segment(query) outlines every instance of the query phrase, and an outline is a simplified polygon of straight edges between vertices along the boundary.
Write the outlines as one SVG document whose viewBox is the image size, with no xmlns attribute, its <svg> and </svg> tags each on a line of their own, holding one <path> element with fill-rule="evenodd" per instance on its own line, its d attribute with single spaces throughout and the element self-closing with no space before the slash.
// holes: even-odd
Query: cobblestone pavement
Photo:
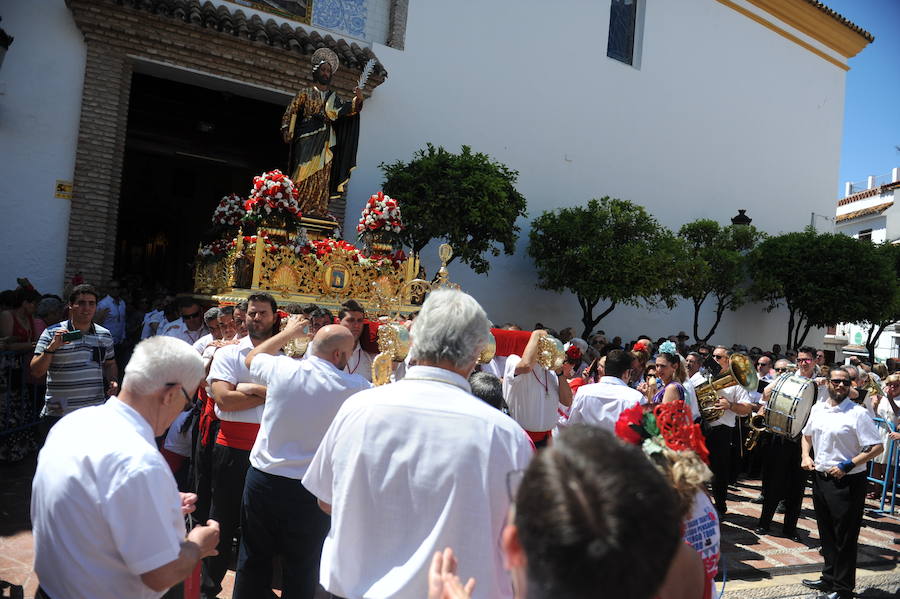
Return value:
<svg viewBox="0 0 900 599">
<path fill-rule="evenodd" d="M 721 522 L 723 540 L 719 587 L 724 576 L 725 599 L 813 598 L 815 594 L 799 584 L 803 577 L 814 577 L 820 571 L 822 560 L 818 552 L 819 544 L 809 487 L 807 491 L 799 524 L 801 543 L 796 543 L 780 536 L 780 516 L 776 515 L 771 534 L 758 537 L 754 531 L 761 507 L 748 501 L 759 494 L 760 480 L 746 480 L 733 487 L 729 494 L 729 510 Z M 32 570 L 33 552 L 29 510 L 31 479 L 37 459 L 33 456 L 15 464 L 0 464 L 0 580 L 25 586 L 25 598 L 32 598 L 38 582 Z M 859 569 L 857 592 L 865 599 L 900 598 L 900 548 L 892 540 L 900 536 L 900 506 L 894 516 L 875 514 L 870 511 L 878 507 L 874 501 L 869 501 L 859 544 Z M 229 572 L 224 583 L 225 588 L 220 598 L 230 599 L 234 572 Z"/>
</svg>

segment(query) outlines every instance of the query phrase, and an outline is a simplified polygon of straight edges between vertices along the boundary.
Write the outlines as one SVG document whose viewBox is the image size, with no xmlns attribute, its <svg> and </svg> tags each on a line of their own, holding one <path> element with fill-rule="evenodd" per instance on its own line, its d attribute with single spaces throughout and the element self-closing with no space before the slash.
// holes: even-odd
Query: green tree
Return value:
<svg viewBox="0 0 900 599">
<path fill-rule="evenodd" d="M 481 153 L 474 153 L 465 145 L 457 155 L 428 143 L 425 150 L 417 151 L 409 164 L 401 161 L 379 165 L 385 174 L 384 192 L 399 200 L 406 228 L 400 235 L 401 242 L 418 254 L 431 240 L 442 239 L 454 247 L 453 259 L 458 258 L 478 273 L 488 273 L 490 264 L 484 255 L 498 256 L 501 250 L 509 256 L 514 252 L 519 230 L 515 220 L 526 215 L 526 200 L 516 189 L 517 172 Z"/>
<path fill-rule="evenodd" d="M 681 227 L 678 233 L 685 253 L 685 266 L 678 273 L 678 294 L 691 302 L 693 307 L 693 335 L 696 342 L 707 342 L 714 334 L 726 310 L 734 311 L 746 302 L 746 255 L 764 235 L 751 225 L 734 225 L 722 226 L 714 220 L 698 219 Z M 701 308 L 708 299 L 715 301 L 715 320 L 704 335 L 700 336 L 699 325 Z"/>
<path fill-rule="evenodd" d="M 802 345 L 812 327 L 822 327 L 841 322 L 865 322 L 875 314 L 882 314 L 889 302 L 893 267 L 873 245 L 841 234 L 818 234 L 810 228 L 800 232 L 789 233 L 765 239 L 749 255 L 749 270 L 753 281 L 752 294 L 755 299 L 765 302 L 767 311 L 771 311 L 783 303 L 788 311 L 787 348 L 795 349 Z"/>
<path fill-rule="evenodd" d="M 890 274 L 892 278 L 887 288 L 887 300 L 883 303 L 881 312 L 870 314 L 861 324 L 867 325 L 867 335 L 865 346 L 868 351 L 870 362 L 875 363 L 875 349 L 878 339 L 887 327 L 900 320 L 900 245 L 886 243 L 876 247 L 875 251 L 880 254 L 884 261 L 891 266 Z"/>
<path fill-rule="evenodd" d="M 527 251 L 536 266 L 540 287 L 558 292 L 569 291 L 575 295 L 582 310 L 583 336 L 587 337 L 600 321 L 619 305 L 652 306 L 663 304 L 671 308 L 675 302 L 675 279 L 665 274 L 679 268 L 682 254 L 672 233 L 660 224 L 641 207 L 628 201 L 605 197 L 591 200 L 585 205 L 545 212 L 533 222 Z M 594 311 L 601 299 L 607 302 L 598 315 L 594 317 Z"/>
</svg>

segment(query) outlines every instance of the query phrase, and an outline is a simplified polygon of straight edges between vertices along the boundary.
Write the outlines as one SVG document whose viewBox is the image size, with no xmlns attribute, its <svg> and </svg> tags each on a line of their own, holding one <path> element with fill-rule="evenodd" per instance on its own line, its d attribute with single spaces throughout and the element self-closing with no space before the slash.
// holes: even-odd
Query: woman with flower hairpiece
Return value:
<svg viewBox="0 0 900 599">
<path fill-rule="evenodd" d="M 699 424 L 692 423 L 690 410 L 682 400 L 658 404 L 654 407 L 637 405 L 623 412 L 615 426 L 615 433 L 625 442 L 641 446 L 648 458 L 663 474 L 672 486 L 679 500 L 683 531 L 683 540 L 699 554 L 705 575 L 701 594 L 692 595 L 698 587 L 696 577 L 691 561 L 686 559 L 674 563 L 657 598 L 692 596 L 710 598 L 715 590 L 713 580 L 718 570 L 720 533 L 717 513 L 705 489 L 705 484 L 713 476 L 707 465 L 709 456 Z"/>
<path fill-rule="evenodd" d="M 656 377 L 659 382 L 658 388 L 654 389 L 643 383 L 643 387 L 639 386 L 638 390 L 642 391 L 652 404 L 685 400 L 685 389 L 682 383 L 686 378 L 686 372 L 673 342 L 667 341 L 661 345 L 659 354 L 655 357 Z"/>
</svg>

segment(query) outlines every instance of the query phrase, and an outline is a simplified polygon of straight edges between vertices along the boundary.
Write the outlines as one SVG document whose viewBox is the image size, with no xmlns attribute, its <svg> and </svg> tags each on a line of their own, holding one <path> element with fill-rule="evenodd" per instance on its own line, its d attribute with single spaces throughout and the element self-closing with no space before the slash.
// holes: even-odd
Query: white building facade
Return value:
<svg viewBox="0 0 900 599">
<path fill-rule="evenodd" d="M 847 61 L 866 46 L 872 36 L 816 2 L 804 0 L 584 0 L 555 5 L 534 1 L 421 0 L 408 5 L 394 0 L 343 2 L 312 1 L 310 16 L 298 26 L 372 50 L 389 75 L 365 103 L 357 165 L 348 191 L 345 230 L 352 231 L 363 201 L 382 185 L 381 163 L 409 159 L 429 142 L 457 152 L 464 143 L 520 172 L 518 189 L 528 200 L 529 219 L 523 221 L 516 255 L 495 258 L 489 275 L 478 275 L 453 262 L 450 275 L 479 299 L 495 322 L 513 321 L 528 329 L 537 320 L 557 328 L 579 325 L 580 310 L 573 296 L 540 290 L 526 249 L 529 223 L 542 212 L 609 195 L 640 204 L 670 229 L 704 216 L 724 223 L 744 208 L 756 226 L 771 234 L 803 229 L 812 213 L 830 213 L 828 198 L 838 180 Z M 15 276 L 30 276 L 39 289 L 60 291 L 74 271 L 73 241 L 82 242 L 70 219 L 69 200 L 54 197 L 55 181 L 81 181 L 76 156 L 85 142 L 82 80 L 93 39 L 84 39 L 63 0 L 4 4 L 2 26 L 16 38 L 0 71 L 0 147 L 6 159 L 0 167 L 0 203 L 7 215 L 0 240 L 6 260 L 0 268 L 0 286 L 13 286 Z M 289 89 L 215 75 L 161 53 L 151 58 L 128 56 L 136 67 L 208 87 L 218 77 L 231 92 L 287 103 Z M 724 318 L 713 341 L 757 345 L 785 344 L 787 316 L 752 304 Z M 691 326 L 691 313 L 686 305 L 672 311 L 617 308 L 598 326 L 610 336 L 668 335 Z M 297 27 L 298 22 L 248 4 L 219 1 L 218 6 Z M 116 214 L 98 213 L 113 241 L 98 239 L 99 245 L 116 243 Z M 422 259 L 430 273 L 437 267 L 436 252 L 427 249 Z M 98 277 L 112 275 L 112 258 L 96 267 Z M 615 260 L 615 248 L 597 248 L 597 259 Z M 219 35 L 186 20 L 192 35 Z M 27 208 L 22 208 L 22 180 L 30 182 Z M 700 324 L 705 329 L 713 316 L 711 306 Z M 622 40 L 634 39 L 629 52 L 622 53 Z M 821 343 L 821 330 L 806 341 Z M 672 276 L 661 263 L 659 277 Z"/>
<path fill-rule="evenodd" d="M 891 173 L 880 176 L 870 176 L 864 181 L 857 183 L 845 182 L 845 197 L 839 200 L 835 214 L 835 231 L 858 239 L 867 240 L 877 244 L 885 243 L 900 244 L 900 213 L 895 205 L 900 203 L 900 167 L 892 169 Z M 869 356 L 865 344 L 868 337 L 868 328 L 856 324 L 844 323 L 825 331 L 824 345 L 827 350 L 835 352 L 835 360 L 841 361 L 850 356 Z M 900 332 L 896 324 L 888 326 L 878 339 L 875 348 L 875 359 L 879 361 L 900 357 Z"/>
</svg>

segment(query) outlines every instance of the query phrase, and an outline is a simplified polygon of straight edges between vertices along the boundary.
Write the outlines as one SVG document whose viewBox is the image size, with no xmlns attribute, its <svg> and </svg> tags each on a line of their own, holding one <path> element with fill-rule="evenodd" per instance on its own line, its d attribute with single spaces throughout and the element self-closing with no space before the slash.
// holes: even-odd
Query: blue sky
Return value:
<svg viewBox="0 0 900 599">
<path fill-rule="evenodd" d="M 892 168 L 900 166 L 900 153 L 895 146 L 900 146 L 900 0 L 822 0 L 825 4 L 875 36 L 875 40 L 848 62 L 852 69 L 847 73 L 844 126 L 840 173 L 840 187 L 836 192 L 836 197 L 842 197 L 844 181 L 862 181 L 869 175 L 882 176 L 890 173 Z"/>
</svg>

